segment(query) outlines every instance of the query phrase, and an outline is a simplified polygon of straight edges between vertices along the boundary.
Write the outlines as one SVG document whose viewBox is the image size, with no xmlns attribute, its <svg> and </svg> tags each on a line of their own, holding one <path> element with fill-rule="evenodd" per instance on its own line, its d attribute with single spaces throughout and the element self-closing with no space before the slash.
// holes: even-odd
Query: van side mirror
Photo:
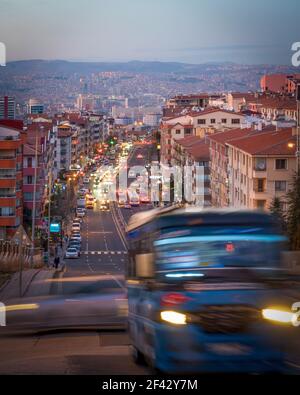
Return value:
<svg viewBox="0 0 300 395">
<path fill-rule="evenodd" d="M 148 253 L 144 254 L 139 254 L 135 256 L 136 266 L 136 276 L 139 278 L 153 278 L 154 274 L 154 254 L 152 253 Z"/>
</svg>

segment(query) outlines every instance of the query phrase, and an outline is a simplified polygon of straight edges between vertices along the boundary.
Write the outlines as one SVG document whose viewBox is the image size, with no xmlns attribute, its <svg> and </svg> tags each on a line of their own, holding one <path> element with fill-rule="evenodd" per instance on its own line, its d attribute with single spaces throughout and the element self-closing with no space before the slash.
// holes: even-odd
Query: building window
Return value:
<svg viewBox="0 0 300 395">
<path fill-rule="evenodd" d="M 256 203 L 258 209 L 264 209 L 266 204 L 266 201 L 264 200 L 257 200 Z"/>
<path fill-rule="evenodd" d="M 257 179 L 257 192 L 264 192 L 265 188 L 264 189 L 265 183 L 265 179 Z"/>
<path fill-rule="evenodd" d="M 16 190 L 13 188 L 1 188 L 0 191 L 0 197 L 15 197 Z"/>
<path fill-rule="evenodd" d="M 181 134 L 181 130 L 177 129 L 175 133 L 177 134 L 175 135 L 177 135 Z"/>
<path fill-rule="evenodd" d="M 275 166 L 276 170 L 282 170 L 287 169 L 287 159 L 276 159 Z"/>
<path fill-rule="evenodd" d="M 232 119 L 231 122 L 233 124 L 240 124 L 240 119 L 238 118 L 236 119 Z"/>
<path fill-rule="evenodd" d="M 15 169 L 0 169 L 0 177 L 1 179 L 8 178 L 14 178 L 16 177 L 16 173 Z"/>
<path fill-rule="evenodd" d="M 220 121 L 224 124 L 228 123 L 227 122 L 227 119 L 225 118 L 224 118 Z"/>
<path fill-rule="evenodd" d="M 191 133 L 191 129 L 186 129 L 185 131 L 185 135 L 190 135 Z"/>
<path fill-rule="evenodd" d="M 206 124 L 206 119 L 198 119 L 197 123 L 198 121 L 198 125 L 202 125 Z"/>
<path fill-rule="evenodd" d="M 3 217 L 10 216 L 14 216 L 15 214 L 15 208 L 11 207 L 0 207 L 0 216 L 5 216 Z"/>
<path fill-rule="evenodd" d="M 258 171 L 265 171 L 266 169 L 266 158 L 255 158 L 255 170 Z"/>
<path fill-rule="evenodd" d="M 28 168 L 32 168 L 32 158 L 30 157 L 28 158 L 27 159 L 27 166 Z"/>
<path fill-rule="evenodd" d="M 33 184 L 33 176 L 29 175 L 31 176 L 27 176 L 26 181 L 27 184 Z"/>
<path fill-rule="evenodd" d="M 275 191 L 282 192 L 286 192 L 286 190 L 287 182 L 285 181 L 275 181 Z"/>
<path fill-rule="evenodd" d="M 211 119 L 210 122 L 211 124 L 215 124 L 216 123 L 216 119 Z"/>
</svg>

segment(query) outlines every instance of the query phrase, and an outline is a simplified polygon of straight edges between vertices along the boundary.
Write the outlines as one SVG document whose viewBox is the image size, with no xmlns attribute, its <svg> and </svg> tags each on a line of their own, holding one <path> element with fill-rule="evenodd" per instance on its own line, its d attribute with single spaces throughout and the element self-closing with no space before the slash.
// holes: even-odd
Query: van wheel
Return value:
<svg viewBox="0 0 300 395">
<path fill-rule="evenodd" d="M 135 364 L 140 365 L 145 365 L 146 363 L 145 359 L 144 354 L 139 351 L 135 346 L 131 345 L 130 348 L 131 355 L 133 360 Z"/>
</svg>

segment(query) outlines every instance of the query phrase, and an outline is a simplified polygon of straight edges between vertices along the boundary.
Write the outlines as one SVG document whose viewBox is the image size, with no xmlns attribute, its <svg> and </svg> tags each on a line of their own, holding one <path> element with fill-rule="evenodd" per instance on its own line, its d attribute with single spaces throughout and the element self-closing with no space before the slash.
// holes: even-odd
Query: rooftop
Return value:
<svg viewBox="0 0 300 395">
<path fill-rule="evenodd" d="M 292 133 L 292 128 L 286 128 L 278 131 L 258 132 L 254 134 L 228 142 L 229 145 L 239 149 L 252 155 L 278 155 L 295 156 L 295 146 L 291 148 L 287 145 L 291 142 L 294 142 L 295 138 Z"/>
</svg>

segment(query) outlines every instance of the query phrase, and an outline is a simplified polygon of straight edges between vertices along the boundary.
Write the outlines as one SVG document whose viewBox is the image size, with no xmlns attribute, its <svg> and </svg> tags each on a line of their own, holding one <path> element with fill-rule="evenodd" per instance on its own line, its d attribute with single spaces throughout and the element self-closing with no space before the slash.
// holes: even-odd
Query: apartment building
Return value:
<svg viewBox="0 0 300 395">
<path fill-rule="evenodd" d="M 20 130 L 4 126 L 0 126 L 0 239 L 8 239 L 12 237 L 23 220 L 22 171 L 23 146 L 26 139 L 26 134 Z"/>
<path fill-rule="evenodd" d="M 193 124 L 196 135 L 202 137 L 202 138 L 215 132 L 229 129 L 236 128 L 245 124 L 245 116 L 240 113 L 217 108 L 213 108 L 211 109 L 207 109 L 199 113 L 192 113 L 191 115 L 193 119 Z"/>
<path fill-rule="evenodd" d="M 229 205 L 238 208 L 268 209 L 272 201 L 275 196 L 281 198 L 285 209 L 285 196 L 289 189 L 292 178 L 296 168 L 296 160 L 295 156 L 296 142 L 295 129 L 288 128 L 283 130 L 275 131 L 261 132 L 227 142 L 228 152 L 229 194 Z"/>
<path fill-rule="evenodd" d="M 161 139 L 161 160 L 165 163 L 172 163 L 172 159 L 174 152 L 173 146 L 175 141 L 191 135 L 194 135 L 203 138 L 208 135 L 221 131 L 234 128 L 245 126 L 245 116 L 242 114 L 217 108 L 211 108 L 203 111 L 193 112 L 177 117 L 164 119 L 160 127 Z"/>
<path fill-rule="evenodd" d="M 211 198 L 212 206 L 217 207 L 229 207 L 229 179 L 228 156 L 228 148 L 227 143 L 236 139 L 242 138 L 255 133 L 255 130 L 251 128 L 245 128 L 243 129 L 240 128 L 217 133 L 208 136 L 210 155 L 211 192 Z"/>
<path fill-rule="evenodd" d="M 270 121 L 274 121 L 280 118 L 283 119 L 296 121 L 297 110 L 296 101 L 294 98 L 272 98 L 261 101 L 262 103 L 260 111 L 263 119 Z"/>
<path fill-rule="evenodd" d="M 27 126 L 27 140 L 23 150 L 23 188 L 24 210 L 24 222 L 30 225 L 32 218 L 32 212 L 35 200 L 35 223 L 38 228 L 42 226 L 45 204 L 47 196 L 49 174 L 52 170 L 49 162 L 50 160 L 49 154 L 51 151 L 50 141 L 52 130 L 52 125 L 47 122 L 45 123 L 35 123 Z"/>
<path fill-rule="evenodd" d="M 255 95 L 254 93 L 231 92 L 227 94 L 226 95 L 226 108 L 231 111 L 237 112 L 241 111 L 246 108 L 247 104 L 248 101 L 254 99 Z"/>
<path fill-rule="evenodd" d="M 73 134 L 71 126 L 68 124 L 62 124 L 57 127 L 57 137 L 55 142 L 54 155 L 54 166 L 57 170 L 57 174 L 63 170 L 69 170 L 70 166 L 72 162 L 72 136 Z"/>
<path fill-rule="evenodd" d="M 183 170 L 185 167 L 190 179 L 189 185 L 185 185 L 186 197 L 191 204 L 203 207 L 207 207 L 211 206 L 210 172 L 209 165 L 209 145 L 207 140 L 196 136 L 190 136 L 175 141 L 174 146 L 174 153 L 172 165 L 177 166 Z"/>
<path fill-rule="evenodd" d="M 1 97 L 0 98 L 0 119 L 1 119 L 8 120 L 6 119 L 14 120 L 15 118 L 16 107 L 15 98 L 10 96 L 3 96 Z"/>
<path fill-rule="evenodd" d="M 263 92 L 286 93 L 295 93 L 297 82 L 300 78 L 300 74 L 289 74 L 291 75 L 283 74 L 272 74 L 268 75 L 264 75 L 261 79 L 260 83 L 261 89 Z"/>
<path fill-rule="evenodd" d="M 202 108 L 206 108 L 208 106 L 209 100 L 209 95 L 206 93 L 202 93 L 200 94 L 182 95 L 178 95 L 173 97 L 168 100 L 166 104 L 166 108 L 174 108 L 179 106 L 183 106 L 187 107 L 188 106 L 193 107 L 193 106 Z"/>
</svg>

